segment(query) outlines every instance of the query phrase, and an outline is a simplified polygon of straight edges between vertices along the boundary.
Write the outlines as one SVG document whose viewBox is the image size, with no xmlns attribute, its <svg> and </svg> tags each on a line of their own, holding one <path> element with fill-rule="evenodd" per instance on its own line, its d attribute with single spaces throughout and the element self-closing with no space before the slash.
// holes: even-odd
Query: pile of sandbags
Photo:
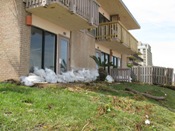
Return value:
<svg viewBox="0 0 175 131">
<path fill-rule="evenodd" d="M 48 82 L 49 83 L 62 83 L 79 82 L 91 82 L 96 80 L 99 75 L 98 70 L 88 70 L 84 69 L 80 70 L 74 70 L 59 74 L 55 74 L 55 72 L 50 69 L 46 68 L 45 70 L 43 69 L 39 69 L 36 67 L 34 67 L 34 72 L 29 74 L 28 76 L 22 76 L 20 77 L 21 83 L 22 83 L 27 86 L 32 86 L 36 83 Z"/>
</svg>

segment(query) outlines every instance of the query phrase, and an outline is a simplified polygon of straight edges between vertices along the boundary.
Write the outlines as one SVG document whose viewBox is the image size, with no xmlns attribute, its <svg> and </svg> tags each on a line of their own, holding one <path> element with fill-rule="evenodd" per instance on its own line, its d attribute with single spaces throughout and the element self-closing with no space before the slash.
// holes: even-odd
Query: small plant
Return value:
<svg viewBox="0 0 175 131">
<path fill-rule="evenodd" d="M 104 81 L 106 79 L 107 73 L 105 70 L 105 67 L 112 66 L 113 66 L 113 63 L 111 62 L 107 62 L 106 58 L 103 62 L 99 56 L 97 59 L 97 57 L 93 55 L 94 56 L 90 56 L 96 63 L 98 67 L 99 76 L 99 80 Z"/>
<path fill-rule="evenodd" d="M 133 64 L 132 63 L 128 63 L 127 66 L 128 68 L 132 68 L 133 66 Z"/>
</svg>

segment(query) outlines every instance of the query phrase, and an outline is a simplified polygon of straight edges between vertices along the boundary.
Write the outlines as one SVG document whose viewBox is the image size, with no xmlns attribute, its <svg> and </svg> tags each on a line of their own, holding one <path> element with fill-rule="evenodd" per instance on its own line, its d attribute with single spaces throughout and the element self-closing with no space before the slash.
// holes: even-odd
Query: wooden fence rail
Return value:
<svg viewBox="0 0 175 131">
<path fill-rule="evenodd" d="M 131 73 L 132 71 L 132 76 L 133 80 L 149 84 L 166 85 L 172 85 L 173 73 L 173 69 L 171 68 L 158 67 L 154 66 L 135 66 L 134 68 L 133 66 Z"/>
<path fill-rule="evenodd" d="M 119 82 L 131 82 L 131 69 L 127 68 L 123 69 L 122 69 L 115 68 L 111 69 L 110 75 L 113 77 L 114 81 Z"/>
</svg>

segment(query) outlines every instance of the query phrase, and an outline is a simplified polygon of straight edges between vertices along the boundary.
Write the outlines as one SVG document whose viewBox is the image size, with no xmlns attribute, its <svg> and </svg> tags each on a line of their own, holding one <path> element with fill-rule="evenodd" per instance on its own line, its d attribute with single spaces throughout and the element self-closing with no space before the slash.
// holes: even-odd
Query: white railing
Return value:
<svg viewBox="0 0 175 131">
<path fill-rule="evenodd" d="M 56 3 L 60 4 L 68 8 L 71 12 L 79 15 L 85 19 L 91 24 L 97 26 L 98 26 L 99 22 L 99 11 L 98 13 L 99 4 L 95 1 L 97 0 L 25 0 L 26 4 L 26 8 L 35 8 L 41 6 L 46 6 L 46 7 L 51 4 Z"/>
<path fill-rule="evenodd" d="M 32 8 L 46 5 L 47 4 L 47 0 L 25 0 L 26 6 L 26 8 L 31 8 L 32 6 Z"/>
<path fill-rule="evenodd" d="M 99 24 L 98 28 L 96 30 L 96 40 L 99 41 L 116 41 L 114 40 L 121 42 L 126 48 L 130 48 L 132 51 L 137 52 L 137 44 L 138 42 L 129 32 L 119 21 L 117 23 L 117 21 L 115 22 L 111 22 L 103 23 Z"/>
</svg>

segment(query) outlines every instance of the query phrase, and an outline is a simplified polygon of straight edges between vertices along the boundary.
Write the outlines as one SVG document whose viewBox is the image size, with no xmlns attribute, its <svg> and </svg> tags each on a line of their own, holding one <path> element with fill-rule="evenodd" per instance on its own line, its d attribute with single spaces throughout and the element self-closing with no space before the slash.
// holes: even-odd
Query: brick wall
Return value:
<svg viewBox="0 0 175 131">
<path fill-rule="evenodd" d="M 25 10 L 25 6 L 22 0 L 1 0 L 0 3 L 0 54 L 0 81 L 2 81 L 8 79 L 19 79 L 19 76 L 28 74 L 29 66 L 30 36 L 30 34 L 31 28 L 25 25 L 25 17 L 27 14 Z"/>
</svg>

